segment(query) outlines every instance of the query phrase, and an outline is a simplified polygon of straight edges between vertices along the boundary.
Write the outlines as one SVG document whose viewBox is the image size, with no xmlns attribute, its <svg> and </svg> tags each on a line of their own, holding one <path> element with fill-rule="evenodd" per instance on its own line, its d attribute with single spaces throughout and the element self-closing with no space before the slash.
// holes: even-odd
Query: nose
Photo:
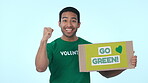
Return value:
<svg viewBox="0 0 148 83">
<path fill-rule="evenodd" d="M 67 27 L 71 27 L 72 25 L 70 21 L 67 23 Z"/>
</svg>

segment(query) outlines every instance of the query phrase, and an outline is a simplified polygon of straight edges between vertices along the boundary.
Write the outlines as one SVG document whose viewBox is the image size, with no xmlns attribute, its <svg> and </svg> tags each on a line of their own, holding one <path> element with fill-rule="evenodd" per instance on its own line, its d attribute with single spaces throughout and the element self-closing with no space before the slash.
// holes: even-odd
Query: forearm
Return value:
<svg viewBox="0 0 148 83">
<path fill-rule="evenodd" d="M 40 46 L 37 53 L 35 62 L 36 66 L 36 70 L 39 72 L 42 72 L 46 70 L 48 66 L 49 62 L 48 58 L 47 57 L 46 47 L 47 41 L 41 41 Z"/>
<path fill-rule="evenodd" d="M 108 71 L 99 71 L 100 74 L 105 77 L 108 78 L 116 76 L 123 72 L 125 70 L 112 70 Z"/>
</svg>

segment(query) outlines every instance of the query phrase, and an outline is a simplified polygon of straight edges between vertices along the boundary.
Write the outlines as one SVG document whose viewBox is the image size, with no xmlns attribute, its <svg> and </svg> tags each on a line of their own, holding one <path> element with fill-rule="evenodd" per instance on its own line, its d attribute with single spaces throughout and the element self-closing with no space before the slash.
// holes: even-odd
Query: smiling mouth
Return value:
<svg viewBox="0 0 148 83">
<path fill-rule="evenodd" d="M 71 31 L 72 33 L 72 29 L 68 28 L 65 30 L 70 33 Z"/>
</svg>

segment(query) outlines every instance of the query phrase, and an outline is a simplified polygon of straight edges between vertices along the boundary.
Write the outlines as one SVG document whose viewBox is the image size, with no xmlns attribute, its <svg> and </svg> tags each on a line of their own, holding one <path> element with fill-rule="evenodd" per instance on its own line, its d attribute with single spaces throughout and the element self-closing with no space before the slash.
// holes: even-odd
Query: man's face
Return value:
<svg viewBox="0 0 148 83">
<path fill-rule="evenodd" d="M 62 30 L 63 35 L 69 38 L 74 37 L 76 35 L 77 29 L 78 28 L 80 27 L 80 23 L 78 23 L 78 19 L 76 14 L 72 12 L 63 12 L 61 18 L 61 22 L 59 22 L 59 26 L 61 27 L 61 32 Z"/>
</svg>

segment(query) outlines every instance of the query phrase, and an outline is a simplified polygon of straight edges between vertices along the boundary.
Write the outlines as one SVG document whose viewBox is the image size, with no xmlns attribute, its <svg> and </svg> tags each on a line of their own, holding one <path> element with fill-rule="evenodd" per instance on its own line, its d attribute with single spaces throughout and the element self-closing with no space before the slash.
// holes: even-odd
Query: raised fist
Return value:
<svg viewBox="0 0 148 83">
<path fill-rule="evenodd" d="M 49 27 L 44 27 L 43 38 L 42 39 L 43 41 L 47 41 L 51 36 L 53 31 L 53 29 Z"/>
</svg>

